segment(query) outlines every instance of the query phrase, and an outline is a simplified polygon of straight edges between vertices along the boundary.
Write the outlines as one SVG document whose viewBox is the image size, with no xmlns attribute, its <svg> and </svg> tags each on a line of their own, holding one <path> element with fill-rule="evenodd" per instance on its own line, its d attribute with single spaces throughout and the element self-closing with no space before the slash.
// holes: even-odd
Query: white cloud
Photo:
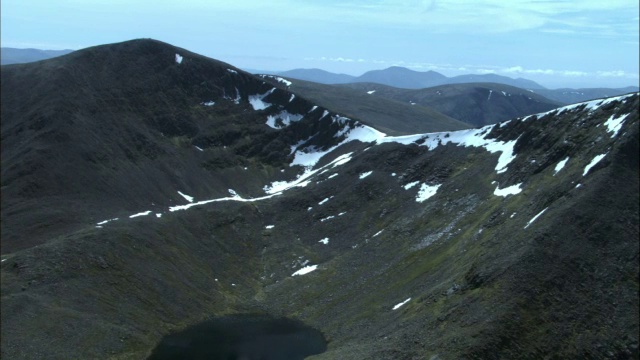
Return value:
<svg viewBox="0 0 640 360">
<path fill-rule="evenodd" d="M 512 67 L 508 67 L 510 68 L 503 69 L 503 72 L 510 73 L 521 73 L 525 70 L 520 66 L 514 66 Z"/>
<path fill-rule="evenodd" d="M 629 73 L 625 71 L 621 70 L 615 70 L 611 71 L 599 71 L 596 73 L 598 76 L 605 77 L 616 77 L 634 79 L 638 79 L 638 74 Z"/>
</svg>

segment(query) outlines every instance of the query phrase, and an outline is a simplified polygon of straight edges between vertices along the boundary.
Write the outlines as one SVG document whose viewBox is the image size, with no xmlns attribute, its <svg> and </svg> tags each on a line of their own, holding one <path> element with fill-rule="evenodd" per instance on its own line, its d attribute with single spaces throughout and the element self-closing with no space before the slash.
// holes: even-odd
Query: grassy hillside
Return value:
<svg viewBox="0 0 640 360">
<path fill-rule="evenodd" d="M 392 135 L 409 134 L 463 129 L 471 126 L 425 106 L 413 106 L 407 103 L 373 96 L 361 91 L 354 91 L 349 88 L 291 79 L 291 84 L 287 89 L 306 98 L 315 103 L 349 117 L 355 118 L 384 132 Z M 266 76 L 264 80 L 269 80 L 275 84 L 283 84 Z"/>
<path fill-rule="evenodd" d="M 374 91 L 373 95 L 386 99 L 390 99 L 405 103 L 419 105 L 431 108 L 446 115 L 476 127 L 507 120 L 516 117 L 543 112 L 561 105 L 560 102 L 550 100 L 530 91 L 506 85 L 491 83 L 468 83 L 460 84 L 444 85 L 415 90 L 395 88 L 377 84 L 355 84 L 339 85 L 352 88 L 363 92 Z"/>
</svg>

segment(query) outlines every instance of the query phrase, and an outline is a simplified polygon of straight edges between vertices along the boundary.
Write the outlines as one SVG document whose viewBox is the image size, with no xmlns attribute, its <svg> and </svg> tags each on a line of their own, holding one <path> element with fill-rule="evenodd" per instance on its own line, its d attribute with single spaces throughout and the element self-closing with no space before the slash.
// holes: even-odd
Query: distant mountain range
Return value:
<svg viewBox="0 0 640 360">
<path fill-rule="evenodd" d="M 7 47 L 2 47 L 0 50 L 0 64 L 5 65 L 19 63 L 26 63 L 43 60 L 67 54 L 72 52 L 75 50 L 44 50 L 31 48 L 23 49 Z"/>
<path fill-rule="evenodd" d="M 369 71 L 358 77 L 356 77 L 350 81 L 351 83 L 366 82 L 377 83 L 402 88 L 413 89 L 417 89 L 449 84 L 480 82 L 491 82 L 504 84 L 522 88 L 533 89 L 544 89 L 544 87 L 530 80 L 520 78 L 516 79 L 504 76 L 494 74 L 476 75 L 462 75 L 450 78 L 444 75 L 434 71 L 419 72 L 402 67 L 390 67 L 383 70 L 377 70 Z"/>
<path fill-rule="evenodd" d="M 405 89 L 421 89 L 444 85 L 470 83 L 492 83 L 508 85 L 527 90 L 531 90 L 551 100 L 567 104 L 605 97 L 615 96 L 632 92 L 637 92 L 640 88 L 636 86 L 631 86 L 623 88 L 593 88 L 573 89 L 569 88 L 555 89 L 548 89 L 534 81 L 522 78 L 512 78 L 495 74 L 471 74 L 449 77 L 434 71 L 419 72 L 402 67 L 393 66 L 386 69 L 369 71 L 360 76 L 353 76 L 345 74 L 338 74 L 319 69 L 297 69 L 279 72 L 270 72 L 253 70 L 249 72 L 278 75 L 296 79 L 310 81 L 323 84 L 375 83 Z"/>
<path fill-rule="evenodd" d="M 448 84 L 490 82 L 504 84 L 527 89 L 545 89 L 542 85 L 530 80 L 521 78 L 514 79 L 509 77 L 493 74 L 476 75 L 472 74 L 449 77 L 434 71 L 421 72 L 402 67 L 394 66 L 386 69 L 369 71 L 359 76 L 355 76 L 344 74 L 338 74 L 319 69 L 297 69 L 279 72 L 260 72 L 265 73 L 272 74 L 325 84 L 335 84 L 358 83 L 364 82 L 381 84 L 400 88 L 411 89 L 418 89 Z"/>
</svg>

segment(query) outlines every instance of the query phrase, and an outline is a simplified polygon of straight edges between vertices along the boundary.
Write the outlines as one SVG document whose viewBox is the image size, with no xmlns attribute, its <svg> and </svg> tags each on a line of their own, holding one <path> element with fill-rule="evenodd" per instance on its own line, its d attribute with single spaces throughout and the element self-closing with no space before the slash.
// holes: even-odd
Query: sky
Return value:
<svg viewBox="0 0 640 360">
<path fill-rule="evenodd" d="M 549 88 L 572 87 L 622 87 L 639 85 L 639 0 L 336 0 L 186 0 L 178 1 L 156 0 L 1 0 L 0 41 L 3 47 L 53 49 L 74 49 L 141 38 L 152 38 L 250 70 L 281 71 L 299 68 L 318 68 L 337 73 L 359 75 L 367 71 L 400 65 L 418 71 L 434 70 L 448 76 L 490 73 L 533 80 Z"/>
</svg>

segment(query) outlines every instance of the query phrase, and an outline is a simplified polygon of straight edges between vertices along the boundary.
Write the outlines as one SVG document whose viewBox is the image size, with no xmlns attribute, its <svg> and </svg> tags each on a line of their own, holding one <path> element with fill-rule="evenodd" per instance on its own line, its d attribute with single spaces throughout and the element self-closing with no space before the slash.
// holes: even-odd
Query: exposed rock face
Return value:
<svg viewBox="0 0 640 360">
<path fill-rule="evenodd" d="M 301 97 L 229 66 L 156 41 L 141 40 L 80 51 L 40 63 L 2 67 L 2 356 L 8 358 L 140 358 L 148 356 L 162 337 L 213 316 L 241 313 L 260 313 L 297 318 L 322 331 L 330 343 L 319 359 L 508 358 L 638 358 L 638 94 L 588 102 L 473 130 L 392 137 L 311 103 Z"/>
</svg>

